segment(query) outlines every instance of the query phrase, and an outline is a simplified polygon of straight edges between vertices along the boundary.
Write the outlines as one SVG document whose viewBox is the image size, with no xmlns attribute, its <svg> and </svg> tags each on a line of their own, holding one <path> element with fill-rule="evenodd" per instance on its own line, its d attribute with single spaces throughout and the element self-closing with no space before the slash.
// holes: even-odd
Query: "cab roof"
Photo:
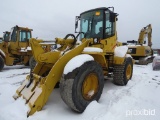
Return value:
<svg viewBox="0 0 160 120">
<path fill-rule="evenodd" d="M 108 10 L 113 13 L 115 13 L 108 8 L 106 7 L 101 7 L 99 8 L 91 9 L 81 13 L 80 15 L 81 15 L 88 12 L 96 10 Z"/>
</svg>

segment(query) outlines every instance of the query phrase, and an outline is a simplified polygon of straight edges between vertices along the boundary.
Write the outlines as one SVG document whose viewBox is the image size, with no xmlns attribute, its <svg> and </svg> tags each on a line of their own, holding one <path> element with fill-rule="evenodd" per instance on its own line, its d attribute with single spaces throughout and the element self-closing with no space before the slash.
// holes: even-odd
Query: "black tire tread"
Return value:
<svg viewBox="0 0 160 120">
<path fill-rule="evenodd" d="M 127 84 L 128 80 L 126 79 L 125 72 L 126 72 L 125 69 L 126 64 L 131 64 L 132 68 L 132 72 L 133 72 L 133 63 L 131 58 L 125 58 L 124 64 L 122 65 L 114 65 L 113 74 L 113 81 L 115 84 L 123 86 Z M 132 73 L 131 75 L 130 80 L 132 77 Z"/>
<path fill-rule="evenodd" d="M 116 65 L 114 66 L 113 75 L 114 75 L 113 78 L 115 84 L 120 85 L 124 85 L 124 80 L 123 82 L 124 76 L 123 74 L 124 70 L 124 65 Z"/>
<path fill-rule="evenodd" d="M 72 96 L 72 87 L 74 79 L 69 79 L 65 80 L 63 76 L 60 82 L 60 89 L 61 87 L 60 91 L 61 97 L 65 103 L 69 106 L 74 110 L 78 112 L 79 112 L 76 108 L 73 101 Z M 67 92 L 62 92 L 65 90 Z"/>
</svg>

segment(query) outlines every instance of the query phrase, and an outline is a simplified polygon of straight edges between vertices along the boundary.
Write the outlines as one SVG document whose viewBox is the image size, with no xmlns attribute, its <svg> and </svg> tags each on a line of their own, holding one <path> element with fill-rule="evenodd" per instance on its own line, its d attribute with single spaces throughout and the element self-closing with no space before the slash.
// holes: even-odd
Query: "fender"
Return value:
<svg viewBox="0 0 160 120">
<path fill-rule="evenodd" d="M 94 61 L 94 59 L 91 55 L 85 54 L 82 54 L 78 55 L 74 57 L 65 65 L 63 73 L 64 74 L 66 75 L 67 74 L 70 72 L 71 72 L 75 69 L 79 67 L 83 64 L 88 61 Z"/>
<path fill-rule="evenodd" d="M 87 54 L 91 55 L 94 59 L 96 61 L 100 64 L 102 64 L 100 65 L 104 67 L 107 66 L 105 55 L 107 54 L 103 53 L 103 50 L 100 48 L 91 47 L 88 47 L 84 48 L 84 49 L 82 53 L 83 54 Z"/>
</svg>

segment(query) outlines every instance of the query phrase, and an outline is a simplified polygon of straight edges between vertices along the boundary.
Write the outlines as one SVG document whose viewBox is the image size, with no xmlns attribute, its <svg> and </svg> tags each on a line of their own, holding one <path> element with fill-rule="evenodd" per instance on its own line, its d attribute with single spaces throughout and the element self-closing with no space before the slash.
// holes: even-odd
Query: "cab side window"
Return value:
<svg viewBox="0 0 160 120">
<path fill-rule="evenodd" d="M 13 29 L 13 31 L 11 35 L 11 40 L 12 42 L 16 42 L 17 36 L 16 37 L 17 33 L 17 30 Z"/>
<path fill-rule="evenodd" d="M 109 17 L 110 19 L 110 13 L 106 13 L 106 24 L 105 37 L 106 38 L 110 37 L 115 35 L 115 22 L 110 22 Z"/>
<path fill-rule="evenodd" d="M 29 40 L 31 37 L 31 32 L 27 32 L 27 39 Z"/>
</svg>

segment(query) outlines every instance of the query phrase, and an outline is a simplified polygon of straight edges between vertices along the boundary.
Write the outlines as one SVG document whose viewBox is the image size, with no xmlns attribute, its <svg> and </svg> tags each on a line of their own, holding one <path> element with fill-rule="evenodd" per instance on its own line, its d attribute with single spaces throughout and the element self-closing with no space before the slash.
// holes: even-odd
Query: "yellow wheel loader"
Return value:
<svg viewBox="0 0 160 120">
<path fill-rule="evenodd" d="M 4 32 L 3 39 L 1 43 L 0 44 L 0 72 L 3 69 L 4 65 L 10 66 L 20 64 L 29 65 L 29 61 L 32 56 L 32 54 L 31 50 L 29 46 L 29 39 L 30 39 L 32 35 L 31 34 L 32 29 L 21 27 L 16 26 L 11 29 L 11 32 L 7 32 L 9 31 Z"/>
<path fill-rule="evenodd" d="M 55 49 L 49 52 L 45 52 L 41 45 L 33 38 L 30 39 L 30 44 L 33 51 L 33 55 L 37 63 L 37 64 L 31 73 L 27 75 L 26 79 L 21 86 L 17 89 L 15 94 L 13 97 L 16 99 L 20 97 L 23 97 L 30 108 L 27 114 L 29 116 L 33 114 L 37 111 L 40 111 L 46 103 L 50 95 L 55 87 L 59 82 L 60 86 L 60 91 L 61 97 L 66 104 L 72 109 L 78 112 L 83 112 L 89 103 L 94 100 L 99 100 L 103 90 L 104 84 L 104 76 L 107 76 L 111 73 L 113 73 L 113 83 L 120 85 L 126 85 L 131 78 L 132 77 L 133 65 L 132 59 L 126 55 L 127 49 L 123 56 L 115 55 L 115 50 L 117 47 L 117 40 L 116 27 L 117 13 L 114 13 L 114 8 L 112 7 L 107 8 L 105 7 L 85 11 L 76 17 L 75 28 L 76 30 L 78 27 L 78 23 L 80 23 L 80 33 L 79 31 L 76 37 L 74 34 L 68 34 L 63 38 L 55 38 Z"/>
<path fill-rule="evenodd" d="M 3 42 L 0 45 L 0 53 L 1 65 L 0 70 L 2 70 L 4 65 L 4 64 L 8 66 L 16 65 L 17 64 L 21 64 L 28 65 L 30 57 L 32 56 L 32 53 L 30 49 L 29 48 L 29 40 L 31 37 L 31 33 L 32 29 L 30 29 L 22 27 L 14 26 L 16 27 L 11 28 L 11 32 L 4 32 L 3 38 Z"/>
<path fill-rule="evenodd" d="M 152 62 L 154 57 L 153 56 L 153 51 L 151 47 L 152 47 L 152 27 L 150 23 L 149 25 L 146 25 L 148 26 L 142 28 L 139 34 L 139 36 L 138 41 L 133 40 L 131 41 L 127 41 L 128 45 L 128 54 L 130 54 L 133 58 L 134 59 L 137 61 L 135 62 L 141 65 L 147 65 L 147 64 Z M 146 43 L 146 36 L 148 39 L 148 43 Z"/>
</svg>

